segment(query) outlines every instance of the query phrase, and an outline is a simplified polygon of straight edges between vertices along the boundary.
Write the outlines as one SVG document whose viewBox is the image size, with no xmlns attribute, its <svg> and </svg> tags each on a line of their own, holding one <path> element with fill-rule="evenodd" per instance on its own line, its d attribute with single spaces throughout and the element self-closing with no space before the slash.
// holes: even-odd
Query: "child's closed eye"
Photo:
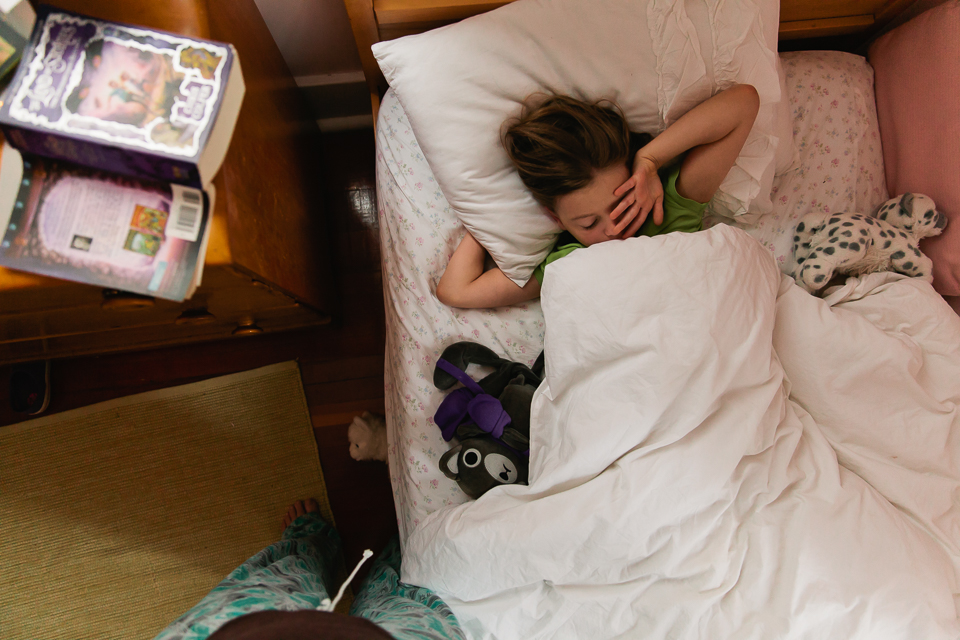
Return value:
<svg viewBox="0 0 960 640">
<path fill-rule="evenodd" d="M 588 230 L 594 228 L 597 224 L 599 220 L 598 218 L 593 218 L 589 225 L 584 225 L 583 228 Z"/>
</svg>

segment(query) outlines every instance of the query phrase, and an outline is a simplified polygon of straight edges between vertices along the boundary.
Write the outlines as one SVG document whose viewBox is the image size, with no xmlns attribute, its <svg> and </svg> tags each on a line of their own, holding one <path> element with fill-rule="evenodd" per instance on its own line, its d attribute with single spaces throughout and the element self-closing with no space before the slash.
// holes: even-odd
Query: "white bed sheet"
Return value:
<svg viewBox="0 0 960 640">
<path fill-rule="evenodd" d="M 383 262 L 387 334 L 385 395 L 389 443 L 389 464 L 402 545 L 430 512 L 468 500 L 455 484 L 439 471 L 438 460 L 449 447 L 431 419 L 443 397 L 431 384 L 435 362 L 444 347 L 457 340 L 475 340 L 514 360 L 531 364 L 542 348 L 545 331 L 539 301 L 504 309 L 468 311 L 449 309 L 434 297 L 435 286 L 464 232 L 428 166 L 400 104 L 389 90 L 381 105 L 377 131 L 377 185 Z M 745 229 L 773 254 L 782 271 L 792 267 L 789 246 L 796 220 L 809 211 L 867 210 L 887 199 L 873 92 L 873 71 L 862 57 L 836 52 L 803 52 L 781 56 L 786 73 L 789 98 L 795 120 L 794 132 L 802 167 L 775 180 L 774 213 L 764 216 L 755 227 Z"/>
</svg>

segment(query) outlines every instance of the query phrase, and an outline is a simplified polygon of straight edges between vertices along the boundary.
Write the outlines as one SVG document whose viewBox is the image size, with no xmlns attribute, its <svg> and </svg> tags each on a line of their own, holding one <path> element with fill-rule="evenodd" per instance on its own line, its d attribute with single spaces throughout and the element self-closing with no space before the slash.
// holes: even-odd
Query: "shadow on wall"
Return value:
<svg viewBox="0 0 960 640">
<path fill-rule="evenodd" d="M 304 93 L 314 117 L 323 131 L 329 131 L 372 127 L 372 110 L 359 56 L 343 0 L 254 0 L 266 23 L 291 73 Z"/>
</svg>

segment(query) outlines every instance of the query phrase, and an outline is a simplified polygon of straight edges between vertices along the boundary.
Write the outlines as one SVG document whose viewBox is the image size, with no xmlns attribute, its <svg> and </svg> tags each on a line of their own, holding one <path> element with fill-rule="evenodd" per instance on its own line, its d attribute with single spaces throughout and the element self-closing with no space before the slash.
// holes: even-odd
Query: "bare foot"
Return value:
<svg viewBox="0 0 960 640">
<path fill-rule="evenodd" d="M 387 458 L 387 438 L 385 422 L 383 417 L 365 411 L 362 416 L 355 417 L 348 430 L 349 448 L 351 457 L 356 460 L 378 460 L 386 462 Z"/>
<path fill-rule="evenodd" d="M 290 506 L 283 519 L 283 527 L 286 528 L 295 520 L 306 513 L 319 512 L 319 506 L 315 499 L 310 498 L 306 500 L 299 500 Z"/>
</svg>

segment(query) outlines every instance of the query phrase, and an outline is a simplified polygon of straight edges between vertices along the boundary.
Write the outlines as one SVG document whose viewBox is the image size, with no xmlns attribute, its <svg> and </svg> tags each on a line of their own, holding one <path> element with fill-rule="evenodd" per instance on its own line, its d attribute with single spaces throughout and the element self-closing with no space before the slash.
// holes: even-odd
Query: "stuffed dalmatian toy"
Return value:
<svg viewBox="0 0 960 640">
<path fill-rule="evenodd" d="M 792 274 L 798 285 L 812 294 L 830 284 L 835 274 L 847 276 L 859 276 L 867 273 L 891 270 L 932 283 L 932 261 L 918 249 L 919 239 L 940 234 L 947 223 L 947 217 L 936 210 L 934 201 L 926 195 L 907 193 L 879 205 L 871 216 L 855 213 L 810 213 L 803 217 L 797 225 L 793 245 L 797 265 Z"/>
</svg>

